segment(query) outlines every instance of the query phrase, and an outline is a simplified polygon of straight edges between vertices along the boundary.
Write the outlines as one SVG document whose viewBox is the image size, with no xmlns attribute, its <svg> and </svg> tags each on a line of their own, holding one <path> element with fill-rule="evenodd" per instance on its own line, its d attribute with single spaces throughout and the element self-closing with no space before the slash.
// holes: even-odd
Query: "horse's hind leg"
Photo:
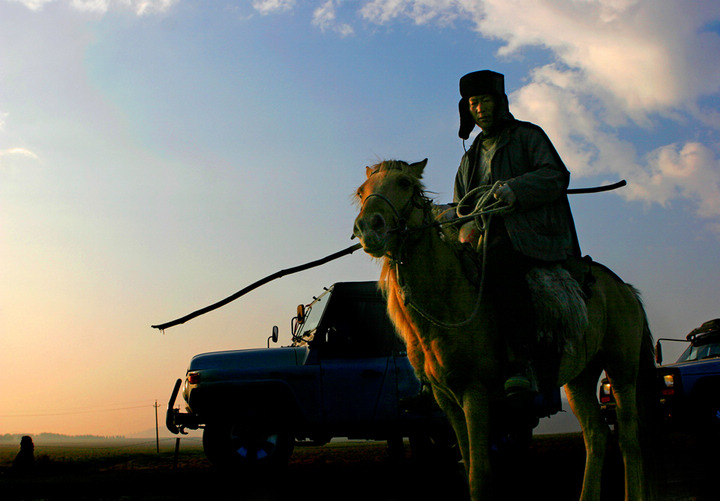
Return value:
<svg viewBox="0 0 720 501">
<path fill-rule="evenodd" d="M 602 369 L 595 364 L 591 364 L 577 377 L 565 386 L 566 393 L 571 407 L 582 428 L 586 452 L 586 460 L 582 491 L 581 501 L 600 501 L 601 477 L 610 431 L 608 426 L 601 414 L 596 394 L 597 383 Z"/>
<path fill-rule="evenodd" d="M 639 418 L 637 402 L 637 390 L 634 378 L 631 382 L 621 382 L 610 377 L 616 404 L 618 442 L 621 454 L 623 458 L 625 474 L 625 484 L 626 500 L 644 500 L 644 475 L 643 460 L 639 437 Z"/>
</svg>

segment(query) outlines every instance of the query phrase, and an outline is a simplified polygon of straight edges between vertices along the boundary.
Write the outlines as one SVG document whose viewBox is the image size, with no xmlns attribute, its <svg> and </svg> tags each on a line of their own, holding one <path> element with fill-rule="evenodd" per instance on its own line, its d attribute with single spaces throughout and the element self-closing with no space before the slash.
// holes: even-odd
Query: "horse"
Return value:
<svg viewBox="0 0 720 501">
<path fill-rule="evenodd" d="M 355 194 L 360 210 L 352 229 L 367 254 L 382 261 L 379 285 L 387 299 L 388 314 L 407 347 L 408 357 L 420 379 L 430 383 L 435 400 L 446 415 L 456 435 L 467 477 L 470 496 L 473 501 L 496 499 L 502 495 L 493 484 L 492 452 L 493 412 L 504 398 L 503 387 L 506 348 L 492 304 L 480 297 L 477 283 L 469 279 L 461 258 L 457 237 L 437 222 L 432 200 L 426 196 L 422 180 L 426 160 L 411 164 L 403 161 L 387 160 L 366 169 L 367 178 Z M 642 400 L 638 398 L 639 381 L 652 380 L 655 368 L 653 340 L 639 292 L 602 265 L 594 262 L 590 266 L 595 280 L 586 301 L 588 320 L 586 329 L 578 337 L 581 344 L 560 359 L 555 388 L 564 386 L 572 410 L 581 425 L 586 452 L 586 459 L 581 496 L 581 501 L 599 501 L 603 463 L 611 431 L 600 410 L 596 394 L 597 384 L 603 369 L 611 381 L 616 403 L 618 442 L 623 460 L 625 499 L 629 501 L 648 499 L 652 490 L 647 484 L 648 470 L 643 454 L 638 423 L 644 418 Z"/>
</svg>

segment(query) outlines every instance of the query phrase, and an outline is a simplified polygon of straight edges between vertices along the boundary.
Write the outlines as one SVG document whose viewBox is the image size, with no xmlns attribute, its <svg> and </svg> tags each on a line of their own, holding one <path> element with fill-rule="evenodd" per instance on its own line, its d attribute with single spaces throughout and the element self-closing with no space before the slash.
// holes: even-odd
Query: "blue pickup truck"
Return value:
<svg viewBox="0 0 720 501">
<path fill-rule="evenodd" d="M 307 305 L 300 305 L 292 322 L 292 343 L 285 347 L 203 353 L 192 357 L 184 381 L 178 378 L 171 396 L 166 417 L 167 429 L 176 434 L 189 429 L 203 428 L 203 446 L 208 459 L 217 466 L 258 467 L 282 465 L 290 458 L 295 444 L 304 441 L 322 445 L 337 436 L 358 439 L 387 440 L 390 446 L 402 445 L 402 437 L 409 437 L 411 446 L 451 454 L 452 432 L 442 412 L 433 404 L 418 407 L 404 404 L 420 393 L 420 384 L 409 362 L 403 342 L 396 335 L 386 313 L 386 304 L 375 282 L 345 282 L 334 284 Z M 174 406 L 181 387 L 186 408 L 184 412 Z M 277 328 L 273 328 L 273 338 L 277 343 Z"/>
<path fill-rule="evenodd" d="M 657 369 L 657 394 L 663 419 L 672 427 L 720 431 L 720 319 L 715 319 L 706 322 L 689 333 L 685 340 L 671 339 L 659 339 L 656 348 L 656 358 L 659 365 Z M 689 343 L 687 348 L 673 364 L 662 365 L 662 341 L 672 341 Z M 599 391 L 599 399 L 604 413 L 611 421 L 614 413 L 614 403 L 610 382 L 604 378 Z"/>
</svg>

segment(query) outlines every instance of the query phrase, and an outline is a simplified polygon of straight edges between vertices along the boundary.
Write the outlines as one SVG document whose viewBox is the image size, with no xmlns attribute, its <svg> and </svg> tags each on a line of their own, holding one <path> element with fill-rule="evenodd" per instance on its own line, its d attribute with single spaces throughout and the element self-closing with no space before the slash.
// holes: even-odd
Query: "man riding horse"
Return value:
<svg viewBox="0 0 720 501">
<path fill-rule="evenodd" d="M 466 141 L 476 124 L 482 130 L 463 156 L 455 179 L 454 202 L 458 204 L 458 215 L 471 213 L 479 196 L 471 191 L 477 187 L 500 182 L 494 197 L 508 204 L 512 210 L 501 215 L 494 215 L 483 236 L 476 221 L 467 222 L 460 229 L 460 240 L 484 253 L 484 292 L 486 298 L 494 303 L 499 313 L 501 331 L 507 334 L 510 368 L 505 385 L 506 395 L 538 390 L 531 357 L 536 332 L 535 313 L 526 276 L 530 269 L 564 263 L 569 257 L 580 257 L 580 251 L 566 191 L 569 183 L 569 173 L 551 142 L 541 128 L 534 124 L 516 120 L 510 112 L 502 74 L 487 70 L 471 72 L 460 79 L 459 86 L 461 97 L 459 104 L 460 123 L 459 136 Z"/>
</svg>

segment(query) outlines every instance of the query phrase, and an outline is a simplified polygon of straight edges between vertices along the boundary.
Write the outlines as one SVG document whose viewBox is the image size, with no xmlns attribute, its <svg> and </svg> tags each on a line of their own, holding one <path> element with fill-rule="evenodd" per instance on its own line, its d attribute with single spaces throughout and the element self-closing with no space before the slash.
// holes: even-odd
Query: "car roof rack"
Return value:
<svg viewBox="0 0 720 501">
<path fill-rule="evenodd" d="M 709 321 L 705 322 L 699 327 L 694 329 L 687 335 L 686 340 L 692 341 L 698 336 L 707 334 L 712 333 L 716 331 L 720 331 L 720 319 L 714 319 Z"/>
</svg>

